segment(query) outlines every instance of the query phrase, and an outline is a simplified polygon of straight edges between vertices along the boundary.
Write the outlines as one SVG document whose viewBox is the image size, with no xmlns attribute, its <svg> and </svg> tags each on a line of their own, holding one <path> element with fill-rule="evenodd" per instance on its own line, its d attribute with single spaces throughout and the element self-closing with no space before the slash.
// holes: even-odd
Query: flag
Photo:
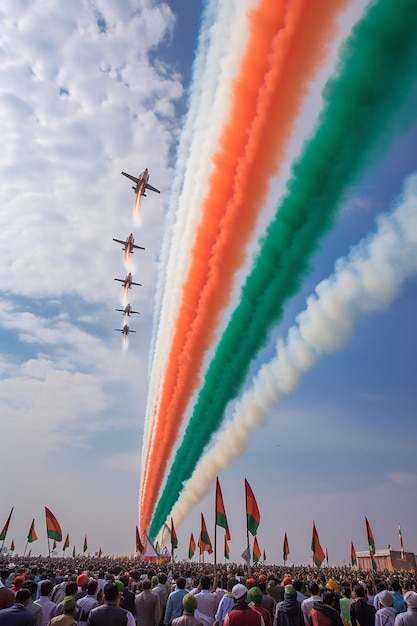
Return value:
<svg viewBox="0 0 417 626">
<path fill-rule="evenodd" d="M 225 559 L 229 560 L 230 558 L 230 554 L 229 550 L 228 541 L 226 534 L 225 533 L 224 540 L 224 555 Z"/>
<path fill-rule="evenodd" d="M 373 555 L 375 554 L 375 544 L 373 534 L 369 523 L 367 518 L 365 517 L 366 528 L 368 540 L 369 549 L 371 550 Z"/>
<path fill-rule="evenodd" d="M 171 552 L 178 547 L 178 541 L 177 536 L 174 525 L 172 516 L 171 518 Z"/>
<path fill-rule="evenodd" d="M 27 538 L 28 543 L 30 543 L 37 540 L 38 538 L 35 531 L 34 523 L 34 519 L 33 519 L 31 524 Z"/>
<path fill-rule="evenodd" d="M 72 556 L 74 559 L 76 554 L 75 550 L 75 546 L 74 544 L 72 555 Z"/>
<path fill-rule="evenodd" d="M 261 556 L 261 552 L 257 539 L 256 535 L 255 537 L 253 546 L 252 559 L 254 564 L 258 563 L 258 560 L 259 562 Z"/>
<path fill-rule="evenodd" d="M 136 552 L 138 552 L 142 554 L 145 550 L 145 548 L 141 541 L 139 532 L 138 527 L 137 525 L 136 527 L 136 543 L 135 541 Z"/>
<path fill-rule="evenodd" d="M 11 543 L 10 550 L 11 551 L 13 552 L 15 549 L 14 539 L 13 538 Z"/>
<path fill-rule="evenodd" d="M 87 535 L 85 535 L 83 549 L 84 554 L 86 552 L 88 548 L 87 543 Z"/>
<path fill-rule="evenodd" d="M 65 551 L 65 549 L 69 547 L 70 544 L 69 539 L 69 534 L 67 534 L 63 547 L 63 551 Z"/>
<path fill-rule="evenodd" d="M 329 561 L 329 560 L 327 547 L 326 548 L 326 552 L 325 550 L 326 557 L 327 566 Z"/>
<path fill-rule="evenodd" d="M 3 528 L 0 533 L 0 541 L 4 541 L 6 537 L 10 522 L 14 507 L 12 507 L 12 508 L 5 524 Z"/>
<path fill-rule="evenodd" d="M 54 538 L 53 545 L 52 549 L 55 550 L 57 545 L 56 541 Z"/>
<path fill-rule="evenodd" d="M 287 560 L 287 558 L 290 553 L 290 551 L 287 537 L 287 533 L 285 532 L 284 536 L 283 547 L 283 559 L 285 563 Z"/>
<path fill-rule="evenodd" d="M 227 541 L 231 539 L 226 515 L 222 493 L 218 477 L 216 479 L 216 520 L 215 524 L 225 529 Z"/>
<path fill-rule="evenodd" d="M 252 490 L 247 480 L 245 478 L 245 485 L 246 507 L 247 525 L 247 529 L 252 535 L 256 535 L 257 530 L 260 522 L 260 513 L 258 508 L 257 503 Z"/>
<path fill-rule="evenodd" d="M 375 559 L 374 554 L 372 551 L 371 547 L 370 546 L 369 552 L 370 554 L 371 564 L 373 571 L 377 571 L 377 565 Z"/>
<path fill-rule="evenodd" d="M 263 562 L 267 561 L 266 560 L 266 552 L 264 548 L 263 553 Z"/>
<path fill-rule="evenodd" d="M 352 567 L 356 567 L 357 565 L 357 561 L 356 552 L 352 540 L 351 542 L 351 563 Z"/>
<path fill-rule="evenodd" d="M 401 559 L 404 560 L 404 549 L 402 536 L 400 524 L 398 525 L 399 541 L 400 545 Z"/>
<path fill-rule="evenodd" d="M 56 541 L 62 541 L 62 533 L 61 528 L 56 518 L 49 509 L 45 506 L 46 521 L 47 533 L 47 537 Z"/>
<path fill-rule="evenodd" d="M 249 546 L 247 546 L 241 555 L 242 558 L 248 567 L 250 566 L 250 551 Z"/>
<path fill-rule="evenodd" d="M 311 549 L 313 553 L 313 561 L 316 566 L 320 567 L 323 562 L 325 558 L 325 554 L 321 546 L 315 524 L 313 520 L 313 529 L 312 536 Z"/>
<path fill-rule="evenodd" d="M 203 514 L 201 512 L 201 530 L 199 542 L 200 554 L 207 550 L 210 555 L 213 552 L 211 542 L 208 533 L 206 525 Z"/>
<path fill-rule="evenodd" d="M 100 546 L 98 553 L 98 558 L 101 558 L 102 554 L 102 550 Z"/>
<path fill-rule="evenodd" d="M 191 533 L 189 545 L 188 557 L 191 561 L 191 559 L 195 553 L 196 547 L 195 539 L 194 538 L 193 533 Z"/>
</svg>

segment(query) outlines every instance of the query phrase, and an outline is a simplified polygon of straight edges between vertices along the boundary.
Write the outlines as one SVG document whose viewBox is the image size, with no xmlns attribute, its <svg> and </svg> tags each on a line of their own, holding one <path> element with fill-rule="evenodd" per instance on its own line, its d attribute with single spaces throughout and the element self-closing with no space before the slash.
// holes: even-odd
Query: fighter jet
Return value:
<svg viewBox="0 0 417 626">
<path fill-rule="evenodd" d="M 141 313 L 133 310 L 132 311 L 131 305 L 128 303 L 125 307 L 124 309 L 115 309 L 115 311 L 119 311 L 120 312 L 125 313 L 125 315 L 129 316 L 132 314 L 139 314 Z"/>
<path fill-rule="evenodd" d="M 126 336 L 130 333 L 136 333 L 136 331 L 130 329 L 128 325 L 126 324 L 125 323 L 122 329 L 114 329 L 115 331 L 122 332 L 124 337 L 128 337 Z"/>
<path fill-rule="evenodd" d="M 124 279 L 120 279 L 116 278 L 113 280 L 123 283 L 123 287 L 126 289 L 131 289 L 132 285 L 141 286 L 143 286 L 139 283 L 135 282 L 133 282 L 131 272 L 129 272 Z"/>
<path fill-rule="evenodd" d="M 114 238 L 112 240 L 123 245 L 124 246 L 123 251 L 125 251 L 126 255 L 133 254 L 133 248 L 145 250 L 146 249 L 142 247 L 135 244 L 134 243 L 134 238 L 132 233 L 130 233 L 130 234 L 126 239 L 125 241 Z"/>
<path fill-rule="evenodd" d="M 152 186 L 148 183 L 149 177 L 148 169 L 147 168 L 141 172 L 137 178 L 125 172 L 121 172 L 121 174 L 128 178 L 137 184 L 131 188 L 135 191 L 135 193 L 141 195 L 146 196 L 145 190 L 148 189 L 157 193 L 161 191 Z"/>
</svg>

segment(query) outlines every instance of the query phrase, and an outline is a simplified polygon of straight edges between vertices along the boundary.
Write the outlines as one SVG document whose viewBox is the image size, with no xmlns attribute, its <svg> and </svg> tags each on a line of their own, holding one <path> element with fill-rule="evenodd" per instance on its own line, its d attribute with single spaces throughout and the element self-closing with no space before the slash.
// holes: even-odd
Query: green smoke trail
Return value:
<svg viewBox="0 0 417 626">
<path fill-rule="evenodd" d="M 210 438 L 220 426 L 228 403 L 236 396 L 244 381 L 251 361 L 267 339 L 272 325 L 281 319 L 285 301 L 296 292 L 308 267 L 308 262 L 320 239 L 330 228 L 346 189 L 365 167 L 372 151 L 372 158 L 380 158 L 401 126 L 404 131 L 413 121 L 411 112 L 400 105 L 417 92 L 417 16 L 415 0 L 381 0 L 369 8 L 362 20 L 357 23 L 343 48 L 336 77 L 328 81 L 323 94 L 324 106 L 315 132 L 292 167 L 292 174 L 286 192 L 268 229 L 260 252 L 242 290 L 241 301 L 233 313 L 210 364 L 190 420 L 155 511 L 149 533 L 154 538 L 168 516 L 182 489 L 182 483 L 190 477 Z"/>
</svg>

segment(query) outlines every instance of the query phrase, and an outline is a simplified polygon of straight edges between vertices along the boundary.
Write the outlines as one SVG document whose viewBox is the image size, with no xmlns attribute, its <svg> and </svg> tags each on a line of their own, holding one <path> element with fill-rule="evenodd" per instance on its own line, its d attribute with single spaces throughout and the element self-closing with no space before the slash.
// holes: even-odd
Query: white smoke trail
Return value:
<svg viewBox="0 0 417 626">
<path fill-rule="evenodd" d="M 302 375 L 318 361 L 322 354 L 334 352 L 348 340 L 357 318 L 388 305 L 394 300 L 405 280 L 417 273 L 417 173 L 408 178 L 398 205 L 391 213 L 381 215 L 377 219 L 377 231 L 360 242 L 347 257 L 337 261 L 334 274 L 316 287 L 315 294 L 308 298 L 306 309 L 297 316 L 296 325 L 289 330 L 286 341 L 278 341 L 276 357 L 261 368 L 251 387 L 242 397 L 236 407 L 232 418 L 218 435 L 214 446 L 200 461 L 171 513 L 177 527 L 196 504 L 206 496 L 215 477 L 246 449 L 251 435 L 255 430 L 264 424 L 272 404 L 280 401 L 296 389 Z"/>
<path fill-rule="evenodd" d="M 202 28 L 199 51 L 194 66 L 189 112 L 180 143 L 168 214 L 168 222 L 165 232 L 158 289 L 154 331 L 150 359 L 152 363 L 149 379 L 149 387 L 142 452 L 142 471 L 143 475 L 153 415 L 159 399 L 159 386 L 165 367 L 177 313 L 181 302 L 183 282 L 188 272 L 196 229 L 201 217 L 200 206 L 206 194 L 208 180 L 212 167 L 212 156 L 218 145 L 220 135 L 229 114 L 233 80 L 237 75 L 249 35 L 247 12 L 257 4 L 257 0 L 237 0 L 223 4 L 213 0 L 209 5 Z"/>
</svg>

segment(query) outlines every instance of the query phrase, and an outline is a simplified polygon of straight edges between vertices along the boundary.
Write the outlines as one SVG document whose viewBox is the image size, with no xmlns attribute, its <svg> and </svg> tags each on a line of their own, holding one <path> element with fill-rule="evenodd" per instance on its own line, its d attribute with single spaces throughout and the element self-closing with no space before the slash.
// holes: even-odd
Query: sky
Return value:
<svg viewBox="0 0 417 626">
<path fill-rule="evenodd" d="M 32 554 L 47 554 L 44 507 L 52 510 L 79 553 L 86 534 L 91 554 L 101 547 L 104 554 L 132 553 L 152 403 L 159 392 L 156 382 L 167 354 L 175 311 L 186 275 L 211 159 L 231 96 L 230 91 L 248 35 L 244 6 L 252 9 L 257 2 L 207 4 L 235 12 L 236 19 L 213 22 L 218 31 L 209 66 L 219 87 L 214 103 L 208 96 L 209 81 L 198 65 L 202 2 L 77 1 L 63 8 L 59 2 L 19 1 L 2 8 L 0 106 L 3 149 L 0 159 L 1 228 L 0 307 L 0 444 L 3 472 L 0 527 L 14 506 L 6 544 L 13 538 L 18 553 L 23 553 L 32 518 L 39 538 L 32 546 Z M 415 437 L 415 381 L 417 284 L 413 256 L 414 221 L 408 221 L 410 242 L 398 245 L 408 259 L 388 258 L 378 293 L 358 292 L 353 306 L 337 303 L 335 319 L 346 320 L 348 327 L 331 348 L 326 346 L 289 392 L 265 405 L 247 440 L 219 474 L 231 535 L 230 558 L 239 562 L 246 542 L 244 478 L 250 482 L 262 514 L 257 539 L 269 563 L 282 563 L 282 541 L 286 531 L 290 548 L 289 563 L 309 563 L 313 518 L 331 565 L 349 562 L 351 540 L 357 550 L 366 549 L 365 515 L 371 524 L 377 548 L 398 547 L 398 523 L 401 527 L 405 550 L 417 552 Z M 286 342 L 287 331 L 304 320 L 299 315 L 318 285 L 342 269 L 341 262 L 367 235 L 378 232 L 378 218 L 399 205 L 416 205 L 417 121 L 407 117 L 405 104 L 380 131 L 383 140 L 368 153 L 364 167 L 346 187 L 331 229 L 320 239 L 297 291 L 287 300 L 281 322 L 273 324 L 238 393 L 249 392 L 258 372 L 275 357 L 277 341 Z M 312 135 L 322 103 L 321 90 L 334 71 L 339 46 L 369 4 L 363 0 L 345 1 L 328 54 L 309 84 L 278 174 L 269 180 L 266 196 L 214 336 L 217 342 L 236 308 L 247 272 L 261 246 L 260 240 L 283 196 L 292 161 L 300 155 L 304 140 Z M 178 514 L 176 559 L 186 558 L 191 531 L 198 538 L 202 511 L 214 543 L 214 480 L 210 478 L 207 496 Z M 140 286 L 131 289 L 128 300 L 141 315 L 130 316 L 129 325 L 135 332 L 125 341 L 114 329 L 122 327 L 123 287 L 112 279 L 123 278 L 129 269 Z M 141 199 L 139 215 L 133 215 L 134 192 L 121 170 L 135 175 L 148 166 L 151 184 L 162 191 Z M 196 129 L 206 132 L 204 150 L 186 138 L 187 122 L 198 101 Z M 136 250 L 127 267 L 115 238 L 125 239 L 131 231 L 144 250 Z M 172 262 L 168 252 L 176 245 L 174 224 L 184 224 L 181 264 Z M 378 268 L 392 240 L 385 239 L 376 254 Z M 231 422 L 237 410 L 234 401 L 229 403 L 224 417 Z M 218 560 L 222 561 L 222 530 L 217 528 Z M 214 343 L 204 355 L 205 371 L 215 351 Z M 189 419 L 197 397 L 195 392 L 185 412 Z M 161 311 L 166 302 L 173 307 L 163 319 Z M 186 194 L 179 186 L 184 179 L 189 186 Z M 175 456 L 166 456 L 168 471 Z M 180 442 L 187 423 L 180 423 Z"/>
</svg>

